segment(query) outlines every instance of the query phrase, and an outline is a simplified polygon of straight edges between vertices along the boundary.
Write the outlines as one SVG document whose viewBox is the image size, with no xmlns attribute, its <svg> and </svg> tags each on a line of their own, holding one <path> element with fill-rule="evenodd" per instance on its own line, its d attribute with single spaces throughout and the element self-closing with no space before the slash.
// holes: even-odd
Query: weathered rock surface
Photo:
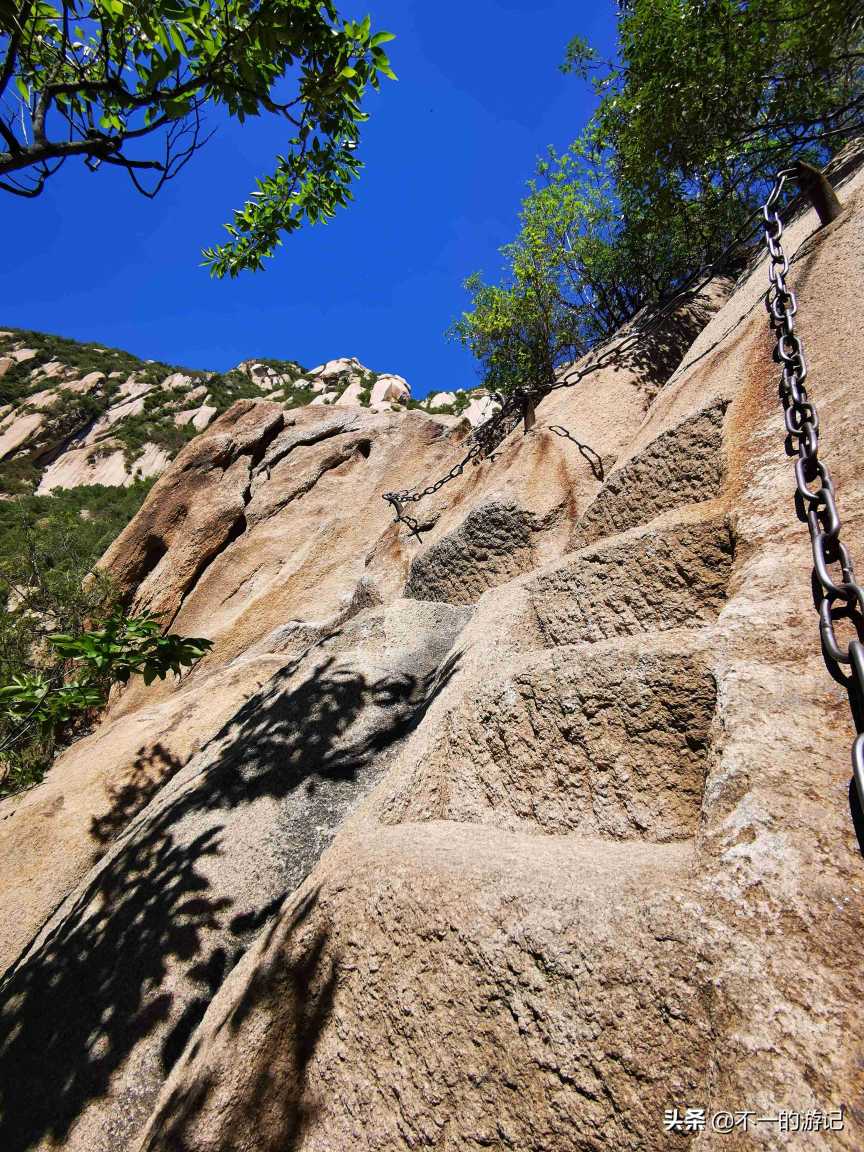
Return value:
<svg viewBox="0 0 864 1152">
<path fill-rule="evenodd" d="M 46 348 L 25 348 L 22 333 L 0 332 L 0 361 L 0 378 L 26 362 L 25 380 L 18 379 L 11 393 L 15 402 L 0 410 L 0 459 L 32 463 L 38 470 L 37 494 L 46 495 L 54 490 L 90 484 L 121 486 L 162 475 L 188 437 L 207 428 L 214 418 L 230 406 L 230 396 L 275 401 L 287 409 L 311 403 L 386 412 L 411 400 L 411 386 L 400 376 L 370 372 L 355 358 L 336 359 L 307 372 L 293 361 L 245 361 L 216 381 L 219 395 L 211 395 L 214 373 L 172 371 L 152 361 L 140 361 L 123 352 L 59 340 L 72 360 L 89 362 L 104 357 L 106 368 L 121 362 L 126 370 L 85 371 L 50 356 L 46 349 L 58 346 L 58 338 L 44 337 Z M 74 394 L 92 394 L 98 401 L 95 416 L 91 407 L 75 414 L 69 399 Z M 62 432 L 56 437 L 49 415 L 58 418 Z M 170 426 L 187 430 L 186 438 L 170 434 Z M 9 487 L 15 489 L 21 482 L 14 478 Z"/>
<path fill-rule="evenodd" d="M 406 595 L 417 600 L 433 600 L 457 603 L 473 603 L 489 588 L 496 586 L 533 567 L 532 534 L 537 527 L 531 515 L 514 502 L 505 502 L 492 499 L 474 507 L 459 527 L 436 541 L 432 546 L 414 558 L 406 587 Z"/>
<path fill-rule="evenodd" d="M 422 539 L 395 524 L 380 495 L 437 479 L 464 453 L 464 427 L 448 428 L 423 413 L 242 401 L 181 452 L 105 559 L 131 600 L 163 610 L 179 631 L 211 636 L 215 649 L 181 684 L 124 691 L 94 734 L 68 750 L 39 788 L 0 807 L 0 920 L 8 970 L 0 1008 L 1 1147 L 89 1152 L 299 1152 L 502 1149 L 536 1152 L 685 1147 L 663 1130 L 664 1108 L 847 1110 L 843 1132 L 700 1134 L 696 1148 L 860 1149 L 864 901 L 862 857 L 849 807 L 850 720 L 845 689 L 825 674 L 810 595 L 810 546 L 795 511 L 762 296 L 768 275 L 761 260 L 723 305 L 725 287 L 646 348 L 543 400 L 534 432 L 514 431 L 494 454 L 413 507 Z M 864 471 L 855 447 L 864 409 L 857 368 L 864 343 L 857 320 L 864 249 L 863 177 L 840 189 L 849 211 L 826 230 L 806 213 L 785 233 L 823 439 L 852 556 L 864 556 Z M 548 429 L 563 424 L 591 456 Z"/>
</svg>

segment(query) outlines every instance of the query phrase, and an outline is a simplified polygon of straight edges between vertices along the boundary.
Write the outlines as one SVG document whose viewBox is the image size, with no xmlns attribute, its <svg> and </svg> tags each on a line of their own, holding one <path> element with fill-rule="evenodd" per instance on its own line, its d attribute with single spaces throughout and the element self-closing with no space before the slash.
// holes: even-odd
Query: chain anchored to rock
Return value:
<svg viewBox="0 0 864 1152">
<path fill-rule="evenodd" d="M 588 462 L 595 477 L 599 482 L 604 480 L 604 469 L 602 460 L 598 453 L 575 437 L 564 427 L 560 425 L 550 425 L 549 430 L 560 437 L 565 438 L 576 446 L 580 454 Z"/>
<path fill-rule="evenodd" d="M 801 339 L 794 329 L 798 305 L 795 294 L 785 281 L 790 266 L 782 245 L 783 224 L 776 207 L 788 178 L 796 178 L 809 196 L 824 225 L 837 217 L 842 209 L 832 188 L 820 171 L 801 163 L 778 173 L 763 210 L 765 240 L 769 256 L 769 287 L 765 300 L 772 328 L 777 337 L 773 358 L 781 367 L 780 397 L 784 408 L 787 454 L 795 457 L 795 502 L 798 518 L 809 526 L 814 566 L 812 579 L 814 602 L 820 617 L 820 636 L 824 657 L 831 675 L 848 689 L 858 734 L 852 748 L 852 768 L 859 799 L 864 806 L 864 629 L 864 591 L 856 581 L 851 556 L 840 538 L 841 524 L 829 469 L 819 457 L 819 415 L 805 384 L 808 372 Z M 844 644 L 837 635 L 836 624 L 845 619 L 855 630 L 856 638 Z"/>
<path fill-rule="evenodd" d="M 404 513 L 404 505 L 418 502 L 438 492 L 442 487 L 463 474 L 466 467 L 472 463 L 479 464 L 482 458 L 490 458 L 500 444 L 521 421 L 525 421 L 526 433 L 535 423 L 534 411 L 536 404 L 544 393 L 520 390 L 499 401 L 500 407 L 489 419 L 472 431 L 470 438 L 471 445 L 465 456 L 440 479 L 424 488 L 416 491 L 408 490 L 385 493 L 382 498 L 392 506 L 395 516 L 395 522 L 407 524 L 410 534 L 421 539 L 418 521 Z"/>
<path fill-rule="evenodd" d="M 487 420 L 472 432 L 470 450 L 450 471 L 434 483 L 418 490 L 385 493 L 382 498 L 393 506 L 396 522 L 404 522 L 419 539 L 417 522 L 401 513 L 402 506 L 425 499 L 462 474 L 469 463 L 479 464 L 482 458 L 489 458 L 508 435 L 524 420 L 526 433 L 535 425 L 537 406 L 544 397 L 557 390 L 574 387 L 593 374 L 617 363 L 638 345 L 660 328 L 687 296 L 703 290 L 718 271 L 725 267 L 731 254 L 739 250 L 757 235 L 762 223 L 762 208 L 751 213 L 717 258 L 694 272 L 663 302 L 649 315 L 632 321 L 627 335 L 607 345 L 603 351 L 580 369 L 570 369 L 560 374 L 549 384 L 531 388 L 521 387 L 500 401 L 501 407 Z M 796 171 L 810 197 L 826 196 L 824 185 L 828 183 L 818 170 L 799 162 Z M 580 443 L 568 434 L 567 438 Z"/>
</svg>

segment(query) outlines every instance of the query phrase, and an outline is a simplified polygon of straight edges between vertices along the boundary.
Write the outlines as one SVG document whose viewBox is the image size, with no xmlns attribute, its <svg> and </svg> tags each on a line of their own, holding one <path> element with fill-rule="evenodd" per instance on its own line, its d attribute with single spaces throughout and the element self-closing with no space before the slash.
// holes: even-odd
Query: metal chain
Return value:
<svg viewBox="0 0 864 1152">
<path fill-rule="evenodd" d="M 778 335 L 773 357 L 782 367 L 780 391 L 787 437 L 787 453 L 795 455 L 796 509 L 799 519 L 808 525 L 814 562 L 813 577 L 814 601 L 819 613 L 821 643 L 830 674 L 856 693 L 859 704 L 864 704 L 864 591 L 856 580 L 850 554 L 840 539 L 841 521 L 836 507 L 835 491 L 827 465 L 819 457 L 819 416 L 806 388 L 808 371 L 800 336 L 794 330 L 798 306 L 796 297 L 785 281 L 790 266 L 782 245 L 783 224 L 776 207 L 787 179 L 795 174 L 795 168 L 778 171 L 773 188 L 762 210 L 765 241 L 769 256 L 769 287 L 765 300 L 773 331 Z M 860 801 L 864 806 L 864 732 L 858 733 L 852 749 L 853 773 Z M 843 618 L 854 626 L 858 638 L 843 646 L 834 627 Z M 839 577 L 829 570 L 839 565 Z M 844 675 L 843 666 L 848 667 L 849 675 Z"/>
<path fill-rule="evenodd" d="M 761 225 L 761 208 L 750 214 L 718 257 L 707 265 L 696 270 L 681 283 L 670 297 L 641 322 L 634 322 L 629 335 L 609 347 L 597 358 L 579 370 L 573 371 L 544 386 L 518 389 L 504 400 L 500 409 L 471 433 L 472 446 L 467 455 L 439 480 L 423 489 L 384 493 L 382 498 L 393 506 L 396 522 L 405 522 L 419 538 L 416 525 L 400 513 L 404 504 L 423 500 L 462 474 L 469 462 L 479 463 L 479 456 L 489 457 L 495 449 L 515 428 L 523 417 L 528 403 L 538 404 L 544 397 L 557 390 L 575 386 L 591 375 L 617 362 L 632 349 L 661 326 L 681 303 L 685 295 L 701 292 L 724 265 L 733 251 L 742 247 L 755 237 Z"/>
<path fill-rule="evenodd" d="M 603 462 L 599 454 L 587 445 L 581 442 L 568 431 L 563 425 L 549 425 L 549 431 L 575 444 L 580 454 L 589 464 L 596 480 L 603 482 L 605 476 Z"/>
<path fill-rule="evenodd" d="M 443 476 L 423 489 L 415 491 L 409 490 L 385 493 L 382 498 L 391 505 L 395 514 L 395 522 L 405 523 L 409 530 L 409 534 L 421 539 L 419 523 L 413 518 L 404 514 L 404 504 L 418 502 L 438 492 L 442 487 L 462 474 L 469 463 L 479 464 L 481 456 L 489 458 L 496 448 L 517 425 L 523 416 L 526 394 L 518 392 L 504 400 L 499 410 L 471 433 L 471 446 L 466 455 Z"/>
</svg>

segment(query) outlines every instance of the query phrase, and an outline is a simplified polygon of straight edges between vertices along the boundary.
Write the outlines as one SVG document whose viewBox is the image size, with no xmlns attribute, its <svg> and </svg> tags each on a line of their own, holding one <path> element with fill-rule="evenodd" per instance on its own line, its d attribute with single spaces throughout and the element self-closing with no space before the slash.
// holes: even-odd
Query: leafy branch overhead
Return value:
<svg viewBox="0 0 864 1152">
<path fill-rule="evenodd" d="M 467 282 L 472 304 L 451 331 L 478 356 L 485 382 L 500 391 L 529 386 L 548 387 L 560 365 L 580 356 L 610 336 L 639 311 L 669 297 L 694 272 L 709 265 L 731 245 L 739 260 L 745 254 L 732 243 L 769 189 L 777 167 L 799 157 L 823 165 L 840 146 L 864 128 L 864 10 L 858 0 L 627 0 L 619 9 L 617 58 L 604 62 L 581 36 L 567 46 L 562 71 L 592 83 L 599 101 L 593 118 L 569 149 L 560 154 L 551 149 L 538 165 L 521 208 L 519 236 L 502 250 L 505 271 L 498 285 L 488 285 L 477 275 Z"/>
<path fill-rule="evenodd" d="M 234 213 L 227 242 L 204 250 L 205 265 L 218 277 L 260 268 L 286 232 L 329 218 L 352 198 L 351 187 L 362 166 L 356 154 L 366 88 L 379 89 L 381 76 L 395 79 L 384 45 L 394 37 L 388 32 L 373 33 L 369 16 L 360 22 L 343 19 L 331 0 L 60 0 L 0 0 L 0 188 L 25 197 L 39 196 L 48 180 L 69 158 L 80 157 L 93 171 L 103 164 L 122 167 L 142 194 L 152 197 L 181 170 L 207 139 L 204 111 L 219 107 L 239 121 L 266 113 L 285 121 L 288 138 L 271 174 L 259 180 L 248 202 Z"/>
</svg>

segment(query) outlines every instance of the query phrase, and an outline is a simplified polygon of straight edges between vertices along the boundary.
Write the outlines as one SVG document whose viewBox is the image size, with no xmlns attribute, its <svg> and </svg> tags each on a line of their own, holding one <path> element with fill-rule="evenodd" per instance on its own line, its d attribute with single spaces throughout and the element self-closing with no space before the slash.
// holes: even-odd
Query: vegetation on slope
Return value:
<svg viewBox="0 0 864 1152">
<path fill-rule="evenodd" d="M 150 485 L 137 480 L 127 487 L 94 485 L 55 490 L 49 495 L 34 495 L 45 466 L 64 451 L 74 449 L 109 410 L 120 418 L 105 427 L 90 449 L 96 457 L 123 451 L 129 476 L 146 446 L 155 445 L 172 457 L 199 432 L 188 417 L 199 411 L 212 420 L 240 399 L 270 397 L 287 408 L 305 405 L 318 396 L 304 366 L 293 360 L 257 360 L 224 373 L 204 372 L 141 359 L 121 351 L 31 331 L 6 329 L 0 340 L 0 355 L 25 348 L 36 354 L 7 366 L 4 384 L 11 420 L 29 412 L 36 393 L 43 423 L 0 467 L 0 618 L 0 795 L 38 782 L 57 751 L 91 722 L 111 683 L 138 669 L 147 678 L 197 659 L 207 642 L 160 635 L 158 621 L 123 616 L 108 578 L 93 570 L 98 559 L 139 508 Z M 350 381 L 360 382 L 359 403 L 368 405 L 379 375 L 348 360 L 338 380 L 330 375 L 332 401 Z M 89 391 L 76 390 L 75 382 L 92 373 L 100 374 Z"/>
<path fill-rule="evenodd" d="M 129 469 L 146 444 L 156 444 L 172 457 L 198 432 L 191 422 L 178 425 L 174 415 L 204 402 L 217 416 L 242 397 L 262 398 L 261 388 L 244 369 L 217 375 L 139 358 L 122 351 L 28 330 L 4 329 L 11 334 L 0 345 L 0 354 L 14 346 L 30 348 L 36 356 L 12 365 L 0 380 L 5 401 L 16 415 L 28 412 L 28 399 L 38 392 L 53 391 L 38 434 L 0 467 L 0 544 L 0 794 L 16 791 L 40 780 L 57 751 L 93 721 L 111 683 L 137 670 L 149 678 L 195 660 L 206 648 L 205 641 L 161 637 L 158 622 L 123 615 L 108 577 L 93 570 L 97 560 L 139 509 L 151 482 L 135 481 L 129 486 L 88 485 L 34 496 L 46 460 L 87 432 L 114 404 L 124 401 L 119 389 L 128 379 L 151 387 L 142 397 L 142 411 L 116 421 L 96 445 L 96 455 L 122 449 Z M 302 366 L 291 360 L 262 362 L 286 380 L 302 376 Z M 97 371 L 105 378 L 85 394 L 63 384 Z M 293 390 L 288 382 L 284 402 L 289 407 L 312 399 L 310 387 Z M 50 364 L 63 365 L 58 375 L 47 377 L 38 371 Z"/>
<path fill-rule="evenodd" d="M 112 406 L 122 402 L 121 387 L 130 379 L 151 389 L 142 396 L 143 411 L 124 416 L 109 428 L 96 446 L 96 455 L 107 455 L 122 449 L 129 471 L 147 444 L 157 445 L 171 458 L 199 431 L 190 422 L 177 424 L 175 415 L 205 403 L 214 419 L 240 398 L 261 398 L 261 389 L 246 371 L 238 368 L 225 373 L 212 373 L 157 361 L 144 360 L 124 351 L 24 329 L 3 329 L 11 334 L 0 342 L 0 355 L 13 346 L 30 349 L 36 356 L 11 365 L 0 379 L 0 405 L 9 405 L 21 414 L 30 411 L 27 400 L 49 389 L 57 394 L 46 409 L 44 425 L 19 451 L 0 464 L 0 492 L 9 495 L 32 492 L 39 481 L 42 469 L 61 449 L 84 435 Z M 259 361 L 287 380 L 302 376 L 305 369 L 294 360 Z M 307 403 L 314 397 L 309 386 L 295 389 L 287 382 L 280 400 L 288 408 Z M 106 377 L 85 394 L 63 386 L 97 371 Z M 44 376 L 45 366 L 63 365 L 59 376 Z M 168 377 L 179 374 L 182 378 L 169 387 L 163 386 Z"/>
<path fill-rule="evenodd" d="M 522 205 L 518 237 L 503 249 L 505 268 L 501 282 L 489 285 L 479 274 L 466 281 L 472 304 L 451 330 L 477 356 L 484 380 L 498 390 L 550 385 L 556 370 L 605 339 L 642 308 L 668 297 L 692 272 L 716 260 L 764 198 L 775 170 L 798 157 L 821 165 L 864 125 L 864 14 L 856 0 L 631 0 L 620 8 L 618 57 L 605 63 L 578 37 L 569 44 L 563 69 L 593 82 L 600 99 L 595 116 L 572 146 L 561 155 L 551 149 L 539 163 Z"/>
<path fill-rule="evenodd" d="M 117 598 L 104 574 L 88 583 L 85 579 L 109 544 L 136 513 L 151 484 L 141 483 L 124 488 L 93 486 L 57 491 L 51 496 L 24 496 L 0 502 L 0 685 L 9 686 L 17 679 L 39 673 L 51 679 L 64 672 L 64 658 L 50 647 L 47 639 L 56 632 L 77 636 L 112 614 Z M 40 727 L 28 732 L 28 737 L 0 751 L 0 794 L 18 789 L 40 780 L 60 741 L 72 732 Z M 0 749 L 8 741 L 19 724 L 0 707 Z"/>
<path fill-rule="evenodd" d="M 113 373 L 121 373 L 124 379 L 134 374 L 137 380 L 155 384 L 173 372 L 182 371 L 194 376 L 204 374 L 156 361 L 145 361 L 125 351 L 26 329 L 4 328 L 13 337 L 3 344 L 18 343 L 36 353 L 34 358 L 15 364 L 0 378 L 0 405 L 21 403 L 26 397 L 45 388 L 45 384 L 33 379 L 34 370 L 53 362 L 59 362 L 74 370 L 73 375 L 81 378 L 94 371 L 101 371 L 108 377 Z"/>
</svg>

